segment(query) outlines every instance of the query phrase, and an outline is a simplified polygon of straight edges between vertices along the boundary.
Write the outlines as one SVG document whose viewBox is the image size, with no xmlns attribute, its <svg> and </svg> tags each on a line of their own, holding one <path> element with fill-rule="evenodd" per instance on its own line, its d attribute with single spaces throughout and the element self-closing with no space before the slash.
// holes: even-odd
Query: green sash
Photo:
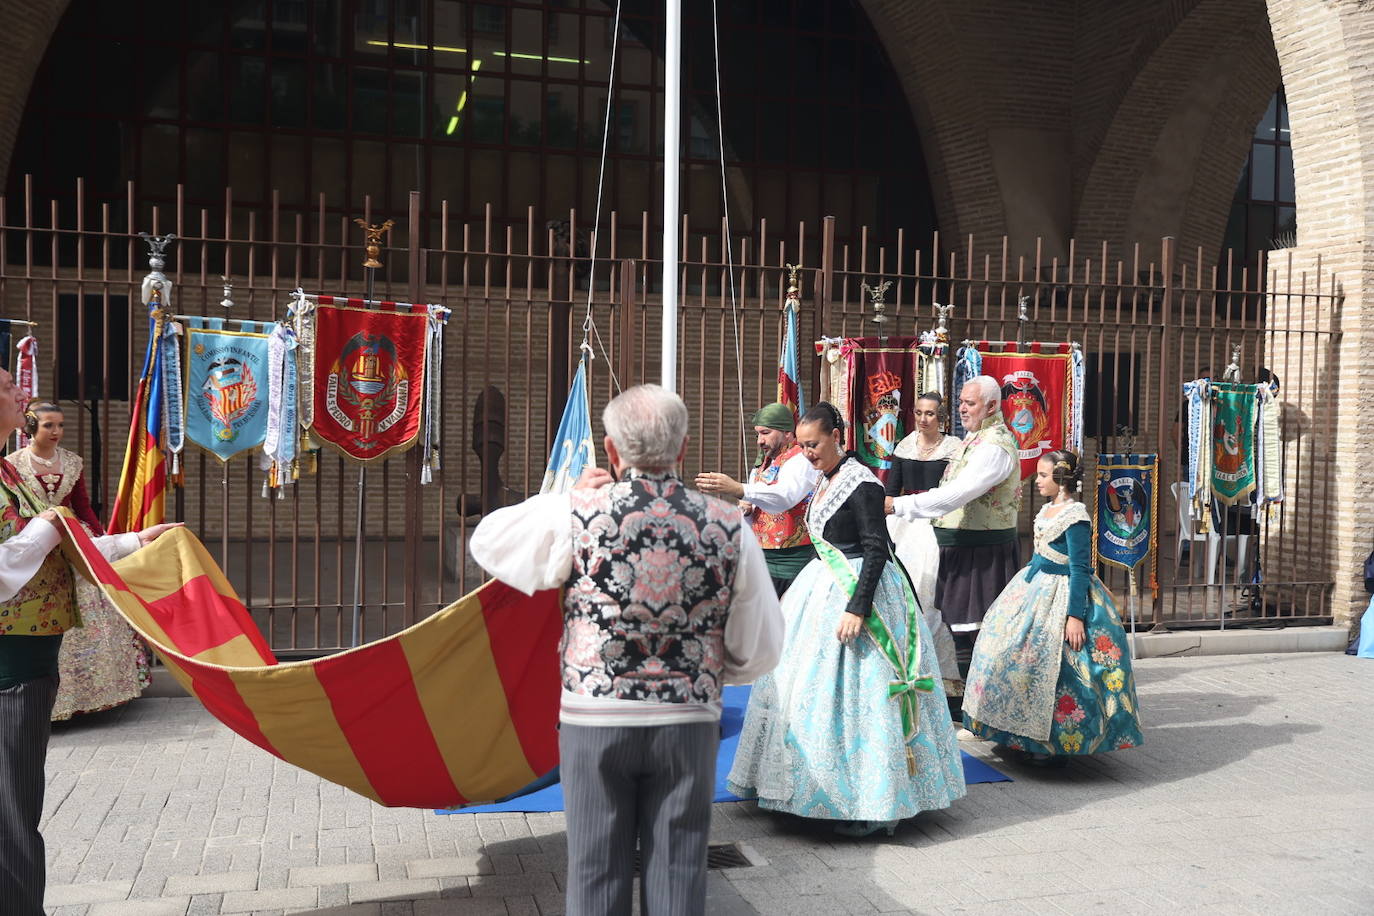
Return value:
<svg viewBox="0 0 1374 916">
<path fill-rule="evenodd" d="M 910 746 L 919 729 L 919 712 L 917 692 L 933 693 L 935 685 L 934 677 L 918 677 L 921 656 L 918 623 L 918 604 L 907 577 L 902 575 L 902 585 L 906 614 L 908 653 L 903 651 L 874 607 L 865 618 L 865 631 L 892 667 L 896 677 L 888 686 L 888 696 L 898 702 L 907 750 L 908 775 L 915 776 L 915 758 Z M 842 592 L 852 598 L 859 580 L 847 558 L 824 538 L 816 526 L 811 529 L 811 539 L 821 560 L 825 563 Z M 889 550 L 889 562 L 895 561 Z"/>
</svg>

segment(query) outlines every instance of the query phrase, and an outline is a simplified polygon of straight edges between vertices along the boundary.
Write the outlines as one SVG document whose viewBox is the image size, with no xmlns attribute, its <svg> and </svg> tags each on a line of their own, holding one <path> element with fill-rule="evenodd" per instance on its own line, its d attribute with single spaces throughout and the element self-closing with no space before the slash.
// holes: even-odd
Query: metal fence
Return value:
<svg viewBox="0 0 1374 916">
<path fill-rule="evenodd" d="M 1324 388 L 1338 343 L 1339 285 L 1319 265 L 1303 271 L 1279 257 L 1246 270 L 1193 251 L 1187 259 L 1166 239 L 1119 256 L 1071 244 L 1064 258 L 1010 252 L 1006 239 L 987 249 L 966 238 L 952 248 L 937 235 L 922 249 L 901 235 L 885 246 L 861 229 L 857 247 L 836 244 L 835 222 L 777 232 L 765 222 L 742 238 L 683 236 L 678 387 L 693 412 L 693 438 L 685 469 L 744 473 L 754 450 L 744 425 L 755 406 L 773 399 L 788 264 L 803 264 L 802 347 L 817 337 L 877 333 L 859 285 L 892 279 L 884 334 L 914 334 L 935 324 L 935 303 L 954 304 L 950 338 L 1079 341 L 1088 357 L 1085 457 L 1101 451 L 1160 451 L 1163 486 L 1180 479 L 1177 434 L 1181 383 L 1209 365 L 1218 373 L 1238 351 L 1245 381 L 1265 365 L 1283 379 L 1284 479 L 1293 498 L 1266 514 L 1221 516 L 1209 571 L 1205 536 L 1183 548 L 1174 496 L 1161 492 L 1157 589 L 1144 590 L 1137 611 L 1144 626 L 1227 626 L 1327 621 L 1333 580 L 1330 392 Z M 421 487 L 413 451 L 366 475 L 360 625 L 364 640 L 394 632 L 473 589 L 482 575 L 466 558 L 465 539 L 483 512 L 537 491 L 586 325 L 594 419 L 617 387 L 659 378 L 658 261 L 621 258 L 617 214 L 604 218 L 593 264 L 590 223 L 574 212 L 549 220 L 531 211 L 521 225 L 441 220 L 427 227 L 415 194 L 408 214 L 357 214 L 369 220 L 398 216 L 376 283 L 379 298 L 443 303 L 453 310 L 445 341 L 441 433 L 443 465 L 432 485 Z M 217 210 L 143 207 L 131 185 L 124 201 L 89 204 L 80 183 L 63 203 L 0 199 L 0 316 L 35 321 L 41 344 L 43 393 L 69 405 L 67 445 L 88 458 L 88 485 L 107 514 L 127 434 L 128 400 L 147 343 L 140 230 L 179 236 L 168 262 L 176 312 L 261 320 L 283 316 L 290 290 L 360 296 L 362 234 L 320 198 L 315 219 L 237 208 L 230 191 Z M 257 461 L 190 455 L 170 509 L 209 544 L 280 654 L 319 653 L 350 643 L 359 474 L 325 451 L 283 499 L 264 499 Z M 634 252 L 651 251 L 648 214 L 635 214 Z M 802 386 L 815 397 L 817 365 L 804 357 Z M 1028 486 L 1021 518 L 1024 533 L 1039 504 Z M 234 287 L 227 311 L 221 275 Z M 1125 580 L 1104 572 L 1120 595 Z"/>
</svg>

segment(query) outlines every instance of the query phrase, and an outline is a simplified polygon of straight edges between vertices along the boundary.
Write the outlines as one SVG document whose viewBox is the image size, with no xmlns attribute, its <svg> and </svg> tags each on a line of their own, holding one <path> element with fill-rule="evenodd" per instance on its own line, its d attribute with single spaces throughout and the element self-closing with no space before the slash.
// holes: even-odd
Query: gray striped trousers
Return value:
<svg viewBox="0 0 1374 916">
<path fill-rule="evenodd" d="M 42 811 L 45 785 L 44 767 L 50 731 L 50 718 L 57 692 L 57 676 L 45 676 L 0 690 L 0 912 L 8 916 L 43 916 L 42 904 L 45 887 L 44 843 L 38 829 Z"/>
<path fill-rule="evenodd" d="M 659 726 L 617 727 L 560 726 L 561 775 L 566 803 L 568 846 L 568 873 L 566 911 L 569 916 L 628 916 L 631 912 L 636 839 L 641 853 L 641 913 L 645 916 L 699 916 L 705 911 L 706 861 L 719 734 L 718 722 Z"/>
</svg>

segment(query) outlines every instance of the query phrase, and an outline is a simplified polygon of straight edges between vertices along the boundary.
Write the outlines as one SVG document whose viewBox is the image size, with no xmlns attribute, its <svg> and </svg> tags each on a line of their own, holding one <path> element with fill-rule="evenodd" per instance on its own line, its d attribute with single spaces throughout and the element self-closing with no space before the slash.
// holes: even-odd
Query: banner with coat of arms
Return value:
<svg viewBox="0 0 1374 916">
<path fill-rule="evenodd" d="M 1210 387 L 1211 401 L 1211 488 L 1213 497 L 1226 506 L 1246 502 L 1256 487 L 1255 432 L 1258 400 L 1257 385 L 1226 382 L 1213 382 Z"/>
<path fill-rule="evenodd" d="M 1131 571 L 1148 557 L 1157 541 L 1158 454 L 1123 454 L 1103 453 L 1098 456 L 1096 472 L 1097 498 L 1096 529 L 1096 548 L 1100 559 L 1105 563 Z"/>
<path fill-rule="evenodd" d="M 824 340 L 816 344 L 819 353 L 834 345 L 845 369 L 836 377 L 843 396 L 824 391 L 843 415 L 847 425 L 844 442 L 846 448 L 855 451 L 859 460 L 872 469 L 880 480 L 886 477 L 896 446 L 906 434 L 914 429 L 914 404 L 920 395 L 928 354 L 922 350 L 920 338 L 911 336 L 844 338 L 838 341 Z"/>
<path fill-rule="evenodd" d="M 355 463 L 369 463 L 409 449 L 420 439 L 422 430 L 422 405 L 425 401 L 431 318 L 429 306 L 382 302 L 368 308 L 361 300 L 346 300 L 320 295 L 313 310 L 312 371 L 301 374 L 312 382 L 310 428 L 313 435 Z"/>
<path fill-rule="evenodd" d="M 1001 405 L 1006 423 L 1018 443 L 1022 480 L 1034 475 L 1040 456 L 1055 450 L 1064 449 L 1082 452 L 1083 355 L 1077 345 L 1064 343 L 966 342 L 958 357 L 953 392 L 957 395 L 963 383 L 979 375 L 991 376 L 1001 387 Z M 956 435 L 963 434 L 956 421 Z"/>
<path fill-rule="evenodd" d="M 273 323 L 198 317 L 184 319 L 187 353 L 185 376 L 185 437 L 224 463 L 238 454 L 262 445 L 266 437 L 268 410 L 268 346 Z"/>
</svg>

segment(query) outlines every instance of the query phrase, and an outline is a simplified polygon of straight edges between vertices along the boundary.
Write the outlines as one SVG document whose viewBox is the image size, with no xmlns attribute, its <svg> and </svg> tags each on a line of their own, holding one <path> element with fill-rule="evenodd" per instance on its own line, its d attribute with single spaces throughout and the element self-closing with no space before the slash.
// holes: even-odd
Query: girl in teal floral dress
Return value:
<svg viewBox="0 0 1374 916">
<path fill-rule="evenodd" d="M 1142 743 L 1134 678 L 1126 635 L 1111 596 L 1091 567 L 1092 524 L 1086 508 L 1075 498 L 1082 485 L 1078 456 L 1058 450 L 1040 459 L 1035 486 L 1049 500 L 1034 521 L 1034 559 L 1004 590 L 988 610 L 971 661 L 963 705 L 965 726 L 979 737 L 1022 752 L 1039 763 L 1061 755 L 1091 754 L 1133 747 Z"/>
</svg>

